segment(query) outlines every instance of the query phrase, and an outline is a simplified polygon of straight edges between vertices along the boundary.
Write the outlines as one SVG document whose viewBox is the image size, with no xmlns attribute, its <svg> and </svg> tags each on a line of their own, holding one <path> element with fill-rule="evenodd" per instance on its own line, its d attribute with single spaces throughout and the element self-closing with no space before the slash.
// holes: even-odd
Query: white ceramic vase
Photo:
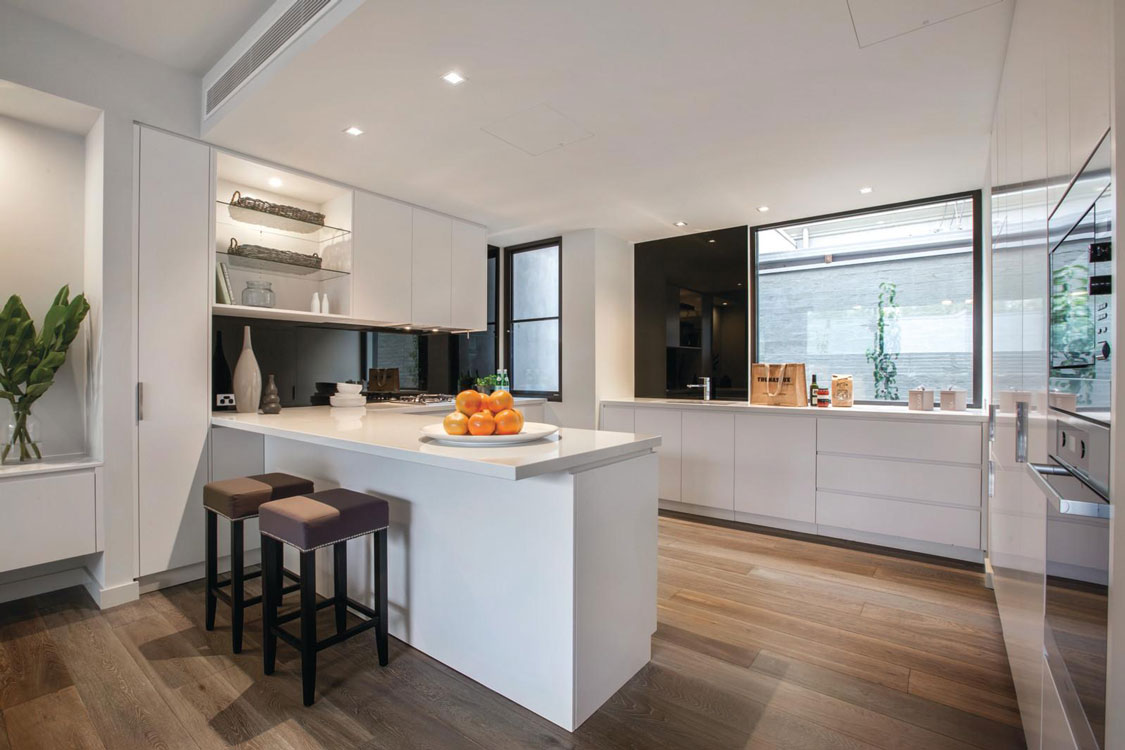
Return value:
<svg viewBox="0 0 1125 750">
<path fill-rule="evenodd" d="M 260 404 L 262 388 L 262 380 L 260 368 L 252 350 L 250 325 L 244 327 L 244 338 L 242 350 L 236 365 L 233 380 L 233 387 L 237 413 L 257 413 Z"/>
</svg>

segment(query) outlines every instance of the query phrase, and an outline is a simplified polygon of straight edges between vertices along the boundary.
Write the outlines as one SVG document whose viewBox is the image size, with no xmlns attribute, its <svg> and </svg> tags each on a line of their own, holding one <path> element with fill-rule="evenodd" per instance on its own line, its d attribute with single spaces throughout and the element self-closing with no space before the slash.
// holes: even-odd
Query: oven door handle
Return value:
<svg viewBox="0 0 1125 750">
<path fill-rule="evenodd" d="M 1043 491 L 1054 510 L 1061 515 L 1106 519 L 1110 519 L 1111 507 L 1108 503 L 1064 498 L 1052 483 L 1049 477 L 1060 477 L 1073 478 L 1078 481 L 1068 470 L 1060 466 L 1052 464 L 1028 463 L 1030 471 L 1037 484 Z"/>
</svg>

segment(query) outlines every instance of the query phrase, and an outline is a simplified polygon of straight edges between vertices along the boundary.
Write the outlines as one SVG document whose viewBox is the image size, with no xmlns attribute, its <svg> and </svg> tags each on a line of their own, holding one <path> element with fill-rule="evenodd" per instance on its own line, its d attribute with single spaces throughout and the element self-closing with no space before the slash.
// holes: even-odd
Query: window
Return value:
<svg viewBox="0 0 1125 750">
<path fill-rule="evenodd" d="M 825 384 L 834 373 L 854 375 L 856 400 L 905 402 L 908 390 L 922 385 L 935 390 L 952 386 L 965 388 L 973 405 L 981 402 L 981 196 L 980 191 L 755 228 L 752 233 L 757 317 L 754 334 L 754 362 L 805 362 L 809 373 Z"/>
<path fill-rule="evenodd" d="M 457 350 L 453 360 L 457 365 L 457 378 L 458 390 L 474 387 L 476 379 L 496 372 L 499 360 L 499 330 L 498 321 L 499 299 L 499 248 L 489 245 L 487 265 L 487 330 L 452 336 Z"/>
<path fill-rule="evenodd" d="M 558 238 L 505 249 L 506 300 L 505 308 L 507 361 L 512 390 L 515 394 L 540 396 L 557 401 L 561 401 L 561 240 Z"/>
</svg>

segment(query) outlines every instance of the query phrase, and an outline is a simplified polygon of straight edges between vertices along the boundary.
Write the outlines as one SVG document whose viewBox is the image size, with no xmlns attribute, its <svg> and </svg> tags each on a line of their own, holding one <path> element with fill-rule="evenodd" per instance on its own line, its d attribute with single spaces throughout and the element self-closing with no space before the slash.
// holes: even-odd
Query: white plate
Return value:
<svg viewBox="0 0 1125 750">
<path fill-rule="evenodd" d="M 543 423 L 525 422 L 521 432 L 513 435 L 496 435 L 484 436 L 462 435 L 450 435 L 445 432 L 442 422 L 424 426 L 421 430 L 423 436 L 439 443 L 451 445 L 484 447 L 512 445 L 533 442 L 554 435 L 559 430 L 557 426 Z"/>
<path fill-rule="evenodd" d="M 354 407 L 366 405 L 366 397 L 359 394 L 338 394 L 330 397 L 330 404 L 334 407 Z"/>
</svg>

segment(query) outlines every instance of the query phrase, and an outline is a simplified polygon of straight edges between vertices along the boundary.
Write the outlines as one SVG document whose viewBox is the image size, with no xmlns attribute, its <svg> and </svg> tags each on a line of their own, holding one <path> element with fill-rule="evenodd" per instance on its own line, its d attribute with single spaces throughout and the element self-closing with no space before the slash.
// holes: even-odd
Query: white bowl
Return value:
<svg viewBox="0 0 1125 750">
<path fill-rule="evenodd" d="M 338 394 L 358 394 L 362 391 L 363 385 L 360 383 L 337 383 L 336 385 Z"/>
</svg>

